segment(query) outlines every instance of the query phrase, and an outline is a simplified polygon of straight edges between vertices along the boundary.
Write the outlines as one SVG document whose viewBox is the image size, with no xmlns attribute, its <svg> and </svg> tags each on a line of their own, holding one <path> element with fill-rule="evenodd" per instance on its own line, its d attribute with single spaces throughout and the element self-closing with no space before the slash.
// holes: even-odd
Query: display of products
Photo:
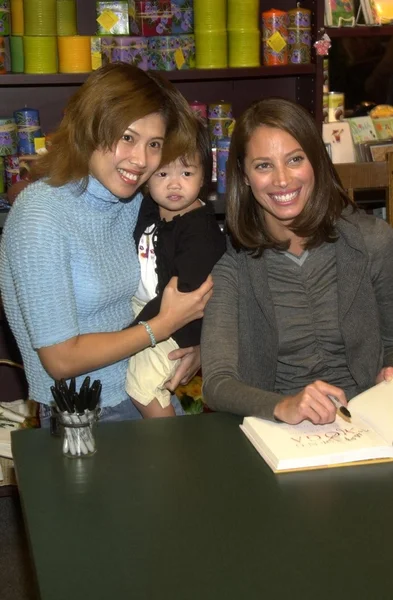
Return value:
<svg viewBox="0 0 393 600">
<path fill-rule="evenodd" d="M 262 27 L 263 49 L 263 64 L 269 66 L 275 66 L 286 65 L 288 62 L 288 18 L 286 12 L 278 9 L 271 9 L 262 13 Z"/>
<path fill-rule="evenodd" d="M 341 121 L 344 119 L 344 107 L 345 103 L 344 94 L 341 92 L 332 91 L 328 93 L 328 122 L 332 122 Z"/>
<path fill-rule="evenodd" d="M 311 11 L 307 9 L 303 8 L 298 5 L 296 8 L 292 9 L 287 12 L 288 18 L 288 64 L 306 64 L 311 62 Z"/>
</svg>

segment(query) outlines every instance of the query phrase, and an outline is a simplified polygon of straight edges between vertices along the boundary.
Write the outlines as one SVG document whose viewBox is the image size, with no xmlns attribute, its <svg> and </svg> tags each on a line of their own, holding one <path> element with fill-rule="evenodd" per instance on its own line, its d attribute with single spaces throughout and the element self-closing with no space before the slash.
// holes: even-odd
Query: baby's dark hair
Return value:
<svg viewBox="0 0 393 600">
<path fill-rule="evenodd" d="M 211 143 L 209 132 L 206 126 L 199 117 L 195 117 L 197 125 L 196 154 L 200 161 L 203 172 L 203 184 L 199 193 L 199 197 L 202 201 L 206 201 L 211 184 L 213 163 Z M 188 167 L 190 163 L 195 156 L 186 154 L 180 158 L 181 162 Z"/>
</svg>

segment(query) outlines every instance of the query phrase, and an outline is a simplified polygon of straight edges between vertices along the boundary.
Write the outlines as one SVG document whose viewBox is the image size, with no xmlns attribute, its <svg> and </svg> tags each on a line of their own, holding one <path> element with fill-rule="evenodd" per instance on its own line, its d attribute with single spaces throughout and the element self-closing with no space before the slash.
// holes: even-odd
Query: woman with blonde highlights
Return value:
<svg viewBox="0 0 393 600">
<path fill-rule="evenodd" d="M 139 283 L 140 271 L 133 235 L 142 197 L 139 191 L 162 161 L 168 162 L 191 148 L 196 137 L 195 120 L 184 98 L 170 83 L 127 64 L 115 63 L 95 71 L 68 102 L 62 122 L 52 137 L 50 151 L 36 162 L 32 177 L 35 181 L 20 193 L 12 207 L 2 236 L 0 274 L 1 293 L 7 317 L 21 351 L 29 386 L 30 397 L 41 403 L 41 414 L 43 421 L 49 416 L 50 388 L 54 379 L 77 377 L 77 386 L 87 374 L 102 381 L 103 418 L 136 418 L 140 416 L 128 398 L 124 387 L 128 357 L 153 343 L 167 338 L 176 330 L 202 315 L 213 286 L 210 278 L 197 290 L 188 294 L 179 292 L 174 277 L 165 289 L 159 314 L 144 325 L 128 328 L 133 320 L 131 299 Z M 172 358 L 183 360 L 172 382 L 173 386 L 191 376 L 199 367 L 199 348 L 177 350 Z"/>
<path fill-rule="evenodd" d="M 236 122 L 228 159 L 227 223 L 231 244 L 213 271 L 214 295 L 207 308 L 203 323 L 202 360 L 205 399 L 210 408 L 283 421 L 294 424 L 307 419 L 315 424 L 333 422 L 337 408 L 328 396 L 334 396 L 343 406 L 354 396 L 384 379 L 393 378 L 393 230 L 384 221 L 357 211 L 341 186 L 314 121 L 308 112 L 294 103 L 280 98 L 271 98 L 254 102 Z"/>
</svg>

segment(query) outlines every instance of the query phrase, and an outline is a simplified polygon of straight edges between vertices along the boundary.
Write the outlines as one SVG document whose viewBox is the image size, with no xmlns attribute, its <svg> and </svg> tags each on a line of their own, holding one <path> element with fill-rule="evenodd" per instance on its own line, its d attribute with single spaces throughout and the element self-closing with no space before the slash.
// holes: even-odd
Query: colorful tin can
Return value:
<svg viewBox="0 0 393 600">
<path fill-rule="evenodd" d="M 225 137 L 217 140 L 217 192 L 221 194 L 226 192 L 226 166 L 228 158 L 230 145 L 230 137 Z"/>
<path fill-rule="evenodd" d="M 26 108 L 28 107 L 14 111 L 14 116 L 17 127 L 18 150 L 18 154 L 23 155 L 31 155 L 36 153 L 34 139 L 38 137 L 42 137 L 42 134 L 40 124 L 39 111 L 36 109 Z"/>
<path fill-rule="evenodd" d="M 9 189 L 13 185 L 19 181 L 20 181 L 19 160 L 18 156 L 14 155 L 9 155 L 4 157 L 5 173 L 6 188 Z"/>
<path fill-rule="evenodd" d="M 311 61 L 311 30 L 301 29 L 288 29 L 288 64 L 309 64 Z"/>
<path fill-rule="evenodd" d="M 194 29 L 194 19 L 193 0 L 171 0 L 172 25 L 171 34 L 182 34 L 193 33 Z"/>
<path fill-rule="evenodd" d="M 262 13 L 262 31 L 263 53 L 263 63 L 268 66 L 285 65 L 288 63 L 288 17 L 286 12 L 276 9 L 271 9 Z"/>
<path fill-rule="evenodd" d="M 11 27 L 10 0 L 0 0 L 0 36 L 9 36 L 11 32 Z"/>
<path fill-rule="evenodd" d="M 190 103 L 189 104 L 189 105 L 192 111 L 196 113 L 203 121 L 207 121 L 207 112 L 208 108 L 207 104 L 199 102 L 200 101 L 194 101 Z"/>
<path fill-rule="evenodd" d="M 0 117 L 0 156 L 4 156 L 13 155 L 17 154 L 17 127 L 14 118 L 10 117 Z"/>
<path fill-rule="evenodd" d="M 97 35 L 129 35 L 129 11 L 128 0 L 109 1 L 105 0 L 98 0 L 96 3 L 96 10 L 97 16 L 96 20 L 98 28 L 97 29 Z"/>
<path fill-rule="evenodd" d="M 232 119 L 232 106 L 229 102 L 221 101 L 220 102 L 212 103 L 208 105 L 208 118 L 211 119 L 223 118 L 227 119 L 228 118 Z"/>
<path fill-rule="evenodd" d="M 300 7 L 299 2 L 297 7 L 287 11 L 288 21 L 288 28 L 302 29 L 306 28 L 307 29 L 311 29 L 311 10 Z"/>
<path fill-rule="evenodd" d="M 340 92 L 335 92 L 333 91 L 328 93 L 328 113 L 329 117 L 328 118 L 329 122 L 335 122 L 340 121 L 344 119 L 344 108 L 345 102 L 344 93 Z"/>
<path fill-rule="evenodd" d="M 219 118 L 217 119 L 209 119 L 208 124 L 211 141 L 213 146 L 216 147 L 218 142 L 221 138 L 230 137 L 231 127 L 233 123 L 233 119 L 227 118 Z"/>
<path fill-rule="evenodd" d="M 287 12 L 288 18 L 288 64 L 307 64 L 311 62 L 311 11 L 307 9 L 301 8 L 298 4 L 297 8 L 291 9 Z"/>
<path fill-rule="evenodd" d="M 143 1 L 135 0 L 134 6 L 134 10 L 129 11 L 131 33 L 135 35 L 148 37 L 167 36 L 172 33 L 172 13 L 170 0 L 155 0 Z"/>
<path fill-rule="evenodd" d="M 123 36 L 103 36 L 101 39 L 101 52 L 103 64 L 118 62 L 124 62 L 129 64 L 133 64 L 143 70 L 148 70 L 148 63 L 147 40 L 145 37 Z"/>
<path fill-rule="evenodd" d="M 233 122 L 232 111 L 232 104 L 222 101 L 215 103 L 208 104 L 208 124 L 211 141 L 213 147 L 217 147 L 218 140 L 224 137 L 230 137 L 230 128 Z"/>
<path fill-rule="evenodd" d="M 195 67 L 195 43 L 194 36 L 191 34 L 182 36 L 155 36 L 147 38 L 148 60 L 148 66 L 149 70 L 159 70 L 163 71 L 182 70 L 189 69 Z"/>
<path fill-rule="evenodd" d="M 10 48 L 9 37 L 5 36 L 0 36 L 0 74 L 5 74 L 11 72 L 11 57 Z"/>
</svg>

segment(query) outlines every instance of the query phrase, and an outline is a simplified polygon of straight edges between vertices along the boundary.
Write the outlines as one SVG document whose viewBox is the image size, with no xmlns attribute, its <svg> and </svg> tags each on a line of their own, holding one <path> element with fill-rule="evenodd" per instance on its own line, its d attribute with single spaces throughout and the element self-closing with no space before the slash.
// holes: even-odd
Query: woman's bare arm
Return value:
<svg viewBox="0 0 393 600">
<path fill-rule="evenodd" d="M 119 361 L 149 346 L 151 341 L 149 335 L 144 326 L 140 325 L 117 332 L 91 333 L 76 336 L 58 344 L 41 348 L 37 350 L 40 360 L 47 371 L 54 379 L 67 378 L 88 372 Z M 179 292 L 177 288 L 177 278 L 173 277 L 165 289 L 161 306 L 160 313 L 148 322 L 157 342 L 167 339 L 172 333 L 192 320 L 203 317 L 205 305 L 211 296 L 213 283 L 210 275 L 205 282 L 194 292 L 186 293 Z"/>
</svg>

